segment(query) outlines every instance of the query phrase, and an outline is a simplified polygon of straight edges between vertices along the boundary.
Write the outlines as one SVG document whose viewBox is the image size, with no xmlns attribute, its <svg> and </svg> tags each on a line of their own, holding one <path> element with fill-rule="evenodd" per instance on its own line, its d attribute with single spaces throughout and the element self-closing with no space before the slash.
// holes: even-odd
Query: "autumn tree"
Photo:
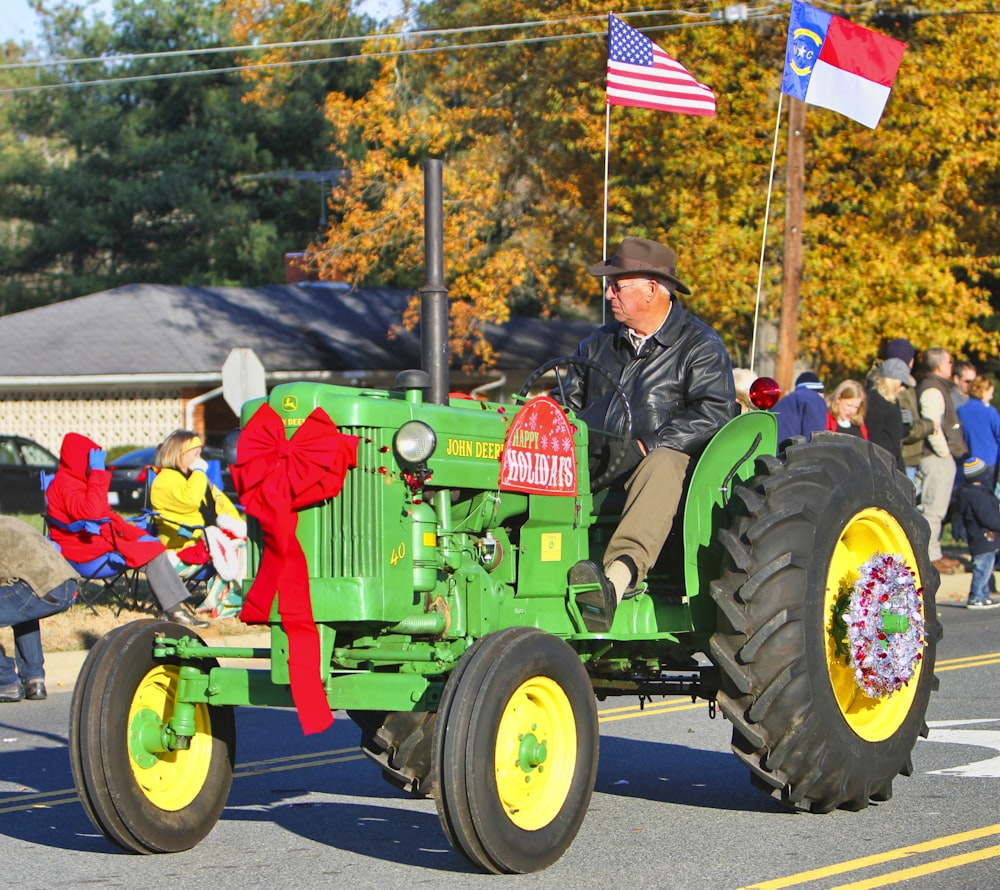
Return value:
<svg viewBox="0 0 1000 890">
<path fill-rule="evenodd" d="M 331 195 L 332 225 L 311 253 L 317 267 L 357 283 L 419 285 L 422 263 L 421 162 L 431 156 L 445 158 L 447 280 L 453 300 L 453 351 L 466 365 L 495 359 L 480 332 L 484 321 L 503 321 L 511 308 L 540 314 L 596 311 L 601 295 L 584 268 L 601 255 L 605 142 L 606 9 L 589 2 L 504 3 L 445 0 L 413 6 L 414 29 L 373 35 L 366 52 L 379 55 L 380 74 L 363 94 L 332 91 L 325 102 L 336 154 L 348 173 Z M 920 346 L 943 345 L 960 354 L 989 355 L 999 343 L 990 323 L 989 290 L 996 282 L 996 116 L 989 96 L 1000 62 L 977 51 L 991 40 L 996 18 L 968 14 L 983 4 L 957 1 L 942 15 L 921 18 L 906 26 L 907 52 L 883 121 L 874 132 L 823 108 L 808 109 L 804 280 L 802 284 L 798 357 L 827 375 L 858 374 L 866 367 L 884 339 L 905 335 Z M 787 28 L 787 10 L 728 25 L 698 3 L 681 3 L 685 15 L 647 12 L 628 18 L 717 92 L 718 114 L 712 120 L 627 108 L 610 109 L 608 230 L 612 247 L 627 232 L 665 240 L 678 250 L 680 274 L 694 287 L 689 305 L 721 331 L 737 363 L 746 363 L 753 334 L 765 210 Z M 774 321 L 780 297 L 784 185 L 783 154 L 779 152 L 764 252 L 760 317 Z M 295 7 L 335 8 L 331 5 L 254 2 L 258 34 L 278 34 L 282 16 Z M 866 11 L 858 23 L 874 24 Z"/>
<path fill-rule="evenodd" d="M 322 98 L 332 85 L 323 69 L 311 68 L 281 106 L 264 107 L 240 101 L 248 88 L 233 67 L 232 54 L 216 50 L 233 39 L 211 0 L 118 0 L 112 21 L 85 19 L 77 3 L 49 3 L 44 35 L 51 55 L 71 60 L 98 57 L 116 61 L 67 64 L 31 76 L 50 79 L 58 89 L 11 94 L 5 104 L 17 143 L 47 147 L 47 152 L 8 150 L 0 175 L 0 213 L 20 235 L 7 251 L 0 290 L 7 310 L 69 297 L 136 281 L 176 284 L 259 284 L 282 280 L 284 252 L 303 248 L 315 234 L 321 206 L 318 184 L 284 174 L 329 169 L 328 138 L 321 110 Z M 109 81 L 74 87 L 73 81 Z M 174 50 L 175 56 L 149 56 Z"/>
<path fill-rule="evenodd" d="M 605 108 L 606 9 L 586 0 L 539 3 L 453 0 L 405 5 L 405 21 L 381 25 L 360 17 L 348 0 L 222 0 L 217 36 L 259 49 L 244 53 L 246 83 L 238 88 L 220 77 L 203 81 L 204 93 L 171 130 L 172 152 L 193 167 L 194 194 L 212 195 L 191 214 L 164 214 L 129 200 L 153 185 L 142 175 L 149 102 L 180 95 L 180 87 L 107 89 L 95 112 L 75 120 L 71 103 L 38 100 L 31 110 L 70 146 L 68 169 L 82 179 L 53 204 L 39 183 L 26 225 L 43 235 L 82 221 L 72 238 L 31 243 L 73 269 L 79 251 L 103 276 L 126 267 L 112 246 L 120 230 L 134 241 L 179 221 L 188 237 L 177 247 L 189 268 L 211 261 L 211 276 L 242 276 L 276 242 L 260 227 L 259 252 L 235 242 L 230 233 L 253 231 L 259 220 L 241 210 L 246 189 L 275 189 L 274 181 L 245 178 L 245 171 L 264 168 L 242 114 L 272 114 L 271 158 L 292 158 L 299 144 L 320 139 L 344 173 L 329 197 L 329 224 L 309 253 L 318 270 L 353 282 L 418 287 L 423 278 L 422 161 L 431 156 L 445 159 L 445 262 L 453 309 L 453 350 L 457 363 L 487 365 L 496 359 L 481 332 L 486 321 L 504 322 L 510 311 L 600 317 L 600 287 L 585 271 L 603 252 L 605 123 L 610 118 L 607 229 L 611 248 L 628 232 L 664 240 L 678 250 L 680 274 L 695 290 L 687 304 L 721 331 L 737 364 L 748 362 L 760 292 L 760 318 L 773 324 L 780 303 L 784 190 L 783 150 L 770 169 L 788 21 L 787 6 L 751 8 L 749 21 L 728 23 L 704 3 L 680 3 L 668 12 L 641 11 L 629 3 L 617 10 L 716 91 L 719 113 L 710 119 L 628 108 Z M 875 131 L 819 107 L 807 110 L 804 259 L 797 357 L 826 375 L 858 374 L 885 340 L 897 336 L 979 357 L 991 355 L 998 343 L 990 297 L 998 292 L 997 205 L 1000 177 L 993 92 L 1000 59 L 979 49 L 996 43 L 993 4 L 958 0 L 943 11 L 895 22 L 869 9 L 848 12 L 861 24 L 892 30 L 909 44 L 883 120 Z M 158 39 L 197 47 L 208 31 L 175 18 L 200 0 L 164 4 L 123 0 L 117 22 L 128 33 L 152 35 L 157 18 L 168 24 Z M 243 153 L 213 155 L 225 133 L 246 140 Z M 103 51 L 122 35 L 110 31 L 85 50 Z M 83 191 L 83 175 L 107 185 L 108 194 Z M 301 130 L 301 120 L 315 122 L 322 107 L 327 123 Z M 142 264 L 130 268 L 163 275 L 169 270 Z M 18 187 L 32 183 L 31 170 L 23 168 Z M 125 127 L 122 100 L 135 115 Z M 770 197 L 771 213 L 765 241 L 764 214 Z"/>
</svg>

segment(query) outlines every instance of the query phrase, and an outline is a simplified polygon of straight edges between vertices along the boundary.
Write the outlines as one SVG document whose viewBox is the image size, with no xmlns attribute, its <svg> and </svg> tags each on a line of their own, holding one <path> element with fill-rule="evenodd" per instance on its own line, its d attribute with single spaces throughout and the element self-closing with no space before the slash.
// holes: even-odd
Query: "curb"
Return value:
<svg viewBox="0 0 1000 890">
<path fill-rule="evenodd" d="M 952 575 L 941 575 L 939 587 L 936 598 L 937 605 L 959 606 L 965 607 L 971 586 L 971 572 L 960 572 Z"/>
</svg>

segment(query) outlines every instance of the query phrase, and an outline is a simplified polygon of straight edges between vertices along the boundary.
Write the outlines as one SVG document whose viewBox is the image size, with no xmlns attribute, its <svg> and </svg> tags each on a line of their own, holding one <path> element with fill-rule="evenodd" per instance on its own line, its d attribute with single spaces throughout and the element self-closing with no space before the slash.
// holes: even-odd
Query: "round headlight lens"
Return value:
<svg viewBox="0 0 1000 890">
<path fill-rule="evenodd" d="M 412 464 L 421 464 L 430 458 L 436 448 L 436 436 L 432 428 L 423 421 L 406 421 L 395 434 L 394 449 L 398 457 L 402 462 Z"/>
</svg>

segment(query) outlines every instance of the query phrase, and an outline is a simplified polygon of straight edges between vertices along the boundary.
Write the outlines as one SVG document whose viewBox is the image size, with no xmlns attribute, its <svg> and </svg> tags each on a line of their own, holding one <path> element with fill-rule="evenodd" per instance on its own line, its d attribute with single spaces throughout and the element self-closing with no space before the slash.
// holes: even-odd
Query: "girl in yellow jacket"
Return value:
<svg viewBox="0 0 1000 890">
<path fill-rule="evenodd" d="M 175 430 L 158 447 L 154 462 L 158 469 L 150 489 L 150 504 L 156 515 L 157 530 L 161 541 L 173 555 L 178 555 L 201 540 L 216 569 L 216 576 L 208 583 L 209 593 L 199 610 L 208 612 L 214 617 L 223 617 L 237 613 L 242 602 L 243 560 L 247 525 L 229 498 L 210 481 L 207 475 L 208 465 L 201 456 L 203 444 L 198 434 L 188 430 Z M 184 575 L 186 570 L 182 555 L 178 559 L 178 570 Z"/>
</svg>

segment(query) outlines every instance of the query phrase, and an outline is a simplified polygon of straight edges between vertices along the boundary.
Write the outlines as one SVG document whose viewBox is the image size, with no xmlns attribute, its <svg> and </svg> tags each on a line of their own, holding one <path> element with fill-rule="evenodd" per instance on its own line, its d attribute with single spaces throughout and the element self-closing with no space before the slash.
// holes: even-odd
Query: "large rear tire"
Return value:
<svg viewBox="0 0 1000 890">
<path fill-rule="evenodd" d="M 596 707 L 590 682 L 576 653 L 564 641 L 534 628 L 514 627 L 484 637 L 467 652 L 446 685 L 435 724 L 433 752 L 438 785 L 437 804 L 442 827 L 455 848 L 474 865 L 494 873 L 525 873 L 544 869 L 560 858 L 572 843 L 586 814 L 597 770 L 598 736 Z"/>
<path fill-rule="evenodd" d="M 915 507 L 912 485 L 885 450 L 847 434 L 819 433 L 808 443 L 792 444 L 781 457 L 759 460 L 756 476 L 736 489 L 736 520 L 720 537 L 726 554 L 722 576 L 711 588 L 719 609 L 718 631 L 711 640 L 711 654 L 721 670 L 720 708 L 733 725 L 732 749 L 749 768 L 754 785 L 786 804 L 820 813 L 839 808 L 855 810 L 891 796 L 894 776 L 912 773 L 911 753 L 919 735 L 928 735 L 924 715 L 933 689 L 936 643 L 942 634 L 934 603 L 939 577 L 928 558 L 928 525 Z M 843 647 L 843 597 L 875 554 L 886 554 L 913 572 L 924 632 L 920 656 L 909 664 L 909 682 L 890 694 L 874 691 L 856 679 L 856 667 Z"/>
<path fill-rule="evenodd" d="M 162 731 L 174 712 L 180 672 L 178 661 L 153 659 L 153 638 L 158 632 L 175 639 L 192 635 L 191 629 L 159 620 L 137 621 L 112 631 L 89 653 L 71 703 L 70 739 L 71 764 L 77 788 L 88 816 L 106 838 L 126 850 L 141 853 L 176 852 L 194 847 L 214 827 L 224 808 L 232 782 L 235 757 L 235 722 L 232 708 L 194 705 L 194 732 L 186 749 L 161 750 Z"/>
</svg>

